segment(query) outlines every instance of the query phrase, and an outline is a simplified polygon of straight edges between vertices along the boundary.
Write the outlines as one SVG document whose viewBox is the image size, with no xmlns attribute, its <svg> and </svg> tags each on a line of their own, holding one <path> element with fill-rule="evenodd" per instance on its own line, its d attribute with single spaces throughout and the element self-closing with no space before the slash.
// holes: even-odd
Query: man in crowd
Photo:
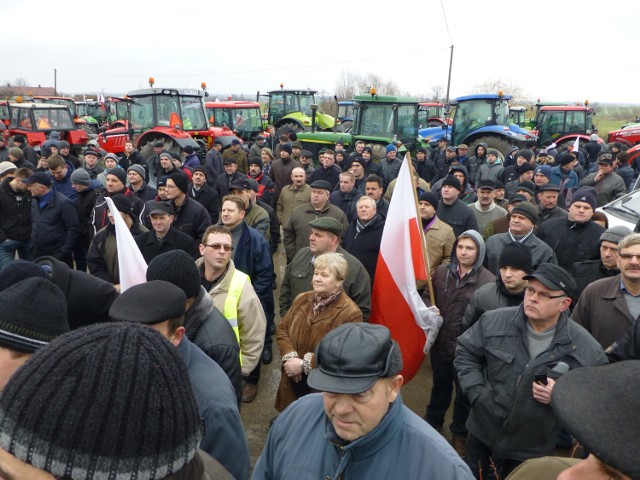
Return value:
<svg viewBox="0 0 640 480">
<path fill-rule="evenodd" d="M 106 197 L 110 197 L 121 194 L 131 199 L 132 207 L 132 213 L 136 218 L 136 222 L 143 223 L 145 212 L 145 203 L 132 192 L 126 185 L 127 179 L 127 175 L 124 169 L 120 168 L 115 168 L 107 172 L 106 179 L 106 183 L 104 191 L 97 197 L 92 216 L 92 222 L 95 234 L 109 223 L 107 216 L 108 208 L 106 201 Z"/>
<path fill-rule="evenodd" d="M 285 249 L 288 263 L 290 262 L 298 251 L 308 245 L 309 237 L 311 230 L 309 226 L 310 221 L 325 217 L 330 217 L 338 220 L 343 225 L 343 229 L 339 236 L 341 237 L 348 226 L 348 221 L 344 212 L 339 208 L 329 202 L 330 194 L 330 185 L 327 181 L 321 180 L 313 182 L 310 186 L 311 190 L 309 203 L 298 207 L 292 212 L 288 223 L 283 226 L 283 242 Z"/>
<path fill-rule="evenodd" d="M 331 193 L 329 200 L 331 204 L 335 205 L 345 213 L 348 222 L 350 222 L 356 218 L 356 210 L 355 208 L 357 200 L 363 195 L 355 186 L 355 177 L 353 173 L 347 171 L 341 173 L 339 179 L 339 189 Z"/>
<path fill-rule="evenodd" d="M 258 156 L 249 159 L 249 176 L 257 182 L 259 186 L 257 197 L 260 200 L 270 205 L 273 205 L 273 198 L 275 191 L 275 185 L 272 179 L 265 175 L 263 171 L 263 164 L 261 158 Z"/>
<path fill-rule="evenodd" d="M 420 177 L 428 183 L 432 185 L 438 178 L 438 172 L 436 166 L 429 156 L 426 147 L 418 147 L 416 151 L 415 160 L 413 160 L 413 164 Z"/>
<path fill-rule="evenodd" d="M 234 138 L 231 143 L 231 146 L 224 151 L 222 155 L 223 161 L 230 159 L 234 160 L 240 172 L 245 175 L 248 173 L 248 167 L 247 156 L 245 152 L 241 147 L 242 142 L 238 139 Z"/>
<path fill-rule="evenodd" d="M 465 425 L 469 412 L 469 403 L 460 388 L 453 363 L 456 351 L 456 341 L 461 332 L 465 310 L 471 297 L 480 287 L 494 281 L 496 277 L 482 266 L 484 258 L 484 243 L 478 231 L 470 230 L 460 235 L 454 244 L 450 263 L 438 267 L 432 275 L 433 286 L 435 295 L 435 303 L 443 319 L 443 324 L 437 336 L 430 353 L 433 376 L 433 387 L 425 415 L 427 422 L 441 433 L 446 414 L 451 402 L 454 383 L 456 388 L 452 422 L 450 426 L 453 447 L 461 457 L 465 457 L 467 430 Z"/>
<path fill-rule="evenodd" d="M 22 154 L 19 159 L 19 160 L 27 162 L 32 166 L 27 165 L 28 168 L 35 170 L 35 166 L 38 161 L 38 155 L 33 147 L 28 144 L 25 136 L 20 134 L 13 136 L 14 147 L 21 149 Z M 11 148 L 9 153 L 11 156 Z M 19 168 L 23 168 L 22 164 Z"/>
<path fill-rule="evenodd" d="M 486 242 L 487 253 L 486 254 L 485 265 L 493 274 L 498 275 L 500 266 L 499 263 L 500 255 L 505 245 L 515 241 L 520 243 L 527 247 L 530 251 L 532 256 L 532 263 L 534 270 L 539 265 L 543 263 L 557 263 L 557 259 L 553 250 L 533 233 L 538 220 L 538 212 L 535 206 L 528 202 L 524 201 L 519 203 L 511 210 L 509 222 L 509 227 L 508 232 L 495 234 L 489 237 Z"/>
<path fill-rule="evenodd" d="M 234 159 L 228 158 L 224 160 L 224 174 L 219 175 L 216 179 L 214 187 L 218 194 L 219 199 L 223 199 L 229 192 L 230 186 L 234 181 L 245 178 L 244 174 L 238 171 L 238 166 Z"/>
<path fill-rule="evenodd" d="M 251 192 L 253 191 L 252 185 L 248 179 L 234 181 L 230 188 L 230 196 L 238 196 L 244 201 L 244 215 L 243 220 L 246 225 L 254 229 L 268 241 L 270 234 L 270 219 L 268 213 L 261 207 L 257 205 L 252 200 L 252 196 Z"/>
<path fill-rule="evenodd" d="M 152 200 L 156 197 L 157 193 L 156 189 L 152 188 L 145 182 L 146 172 L 143 166 L 138 164 L 132 164 L 127 170 L 127 174 L 129 186 L 133 193 L 145 203 Z"/>
<path fill-rule="evenodd" d="M 213 143 L 211 149 L 206 153 L 204 165 L 207 172 L 208 186 L 214 187 L 217 178 L 224 173 L 224 168 L 222 154 L 220 153 L 222 149 L 222 142 L 220 139 L 216 138 Z"/>
<path fill-rule="evenodd" d="M 558 201 L 560 197 L 560 187 L 551 183 L 538 186 L 536 195 L 539 213 L 539 224 L 541 224 L 547 220 L 554 218 L 567 218 L 568 214 L 567 211 L 558 206 Z"/>
<path fill-rule="evenodd" d="M 329 332 L 322 340 L 317 350 L 316 368 L 311 371 L 308 380 L 310 388 L 323 393 L 306 395 L 289 407 L 278 417 L 270 431 L 266 444 L 253 472 L 254 478 L 269 480 L 283 478 L 294 470 L 303 470 L 316 478 L 342 478 L 346 474 L 355 478 L 435 478 L 443 480 L 468 480 L 472 477 L 467 468 L 447 443 L 404 405 L 400 394 L 403 378 L 400 374 L 402 359 L 399 347 L 385 326 L 362 323 L 342 325 Z M 291 436 L 292 430 L 299 435 L 295 438 Z"/>
<path fill-rule="evenodd" d="M 503 208 L 494 203 L 495 187 L 495 181 L 488 179 L 481 179 L 476 184 L 476 190 L 478 198 L 476 202 L 469 204 L 469 207 L 474 214 L 478 224 L 478 231 L 483 234 L 491 223 L 497 219 L 507 215 L 507 211 Z"/>
<path fill-rule="evenodd" d="M 199 203 L 208 211 L 211 222 L 213 224 L 217 223 L 219 218 L 220 199 L 216 190 L 208 185 L 207 169 L 202 166 L 198 166 L 193 169 L 192 178 L 192 182 L 188 190 L 188 195 Z"/>
<path fill-rule="evenodd" d="M 561 361 L 571 369 L 608 363 L 603 350 L 587 332 L 571 321 L 567 313 L 576 284 L 566 270 L 554 264 L 543 263 L 533 273 L 524 277 L 528 281 L 523 304 L 518 307 L 504 308 L 485 313 L 472 327 L 459 337 L 454 362 L 461 387 L 472 405 L 467 425 L 469 432 L 465 461 L 477 478 L 487 478 L 491 470 L 504 479 L 516 466 L 528 459 L 553 452 L 555 439 L 561 426 L 549 407 L 555 381 L 562 372 L 558 365 Z"/>
<path fill-rule="evenodd" d="M 436 214 L 439 202 L 437 196 L 432 192 L 425 192 L 418 197 L 418 204 L 422 227 L 426 241 L 430 273 L 434 272 L 436 268 L 442 264 L 446 264 L 450 262 L 451 254 L 456 238 L 451 227 L 439 219 Z M 422 284 L 418 284 L 419 289 L 423 289 L 426 283 Z"/>
<path fill-rule="evenodd" d="M 292 183 L 283 188 L 277 202 L 276 211 L 278 219 L 281 225 L 286 226 L 288 223 L 293 211 L 298 207 L 309 203 L 311 195 L 311 187 L 305 181 L 305 176 L 303 168 L 293 168 L 291 176 Z"/>
<path fill-rule="evenodd" d="M 71 200 L 75 202 L 78 194 L 72 187 L 71 176 L 73 169 L 70 164 L 67 164 L 63 158 L 57 155 L 48 158 L 47 163 L 49 172 L 52 178 L 52 185 L 55 191 L 63 194 Z"/>
<path fill-rule="evenodd" d="M 388 144 L 386 147 L 386 154 L 385 158 L 381 160 L 380 164 L 382 177 L 384 181 L 387 187 L 393 180 L 397 178 L 402 162 L 401 160 L 397 158 L 397 147 L 393 144 Z"/>
<path fill-rule="evenodd" d="M 322 153 L 320 154 L 319 163 L 322 165 L 312 173 L 310 180 L 311 184 L 319 180 L 322 180 L 328 182 L 330 186 L 330 191 L 332 191 L 339 182 L 339 176 L 342 171 L 340 167 L 335 164 L 335 152 L 327 149 Z"/>
<path fill-rule="evenodd" d="M 299 248 L 292 260 L 288 263 L 280 289 L 280 317 L 284 317 L 298 294 L 312 290 L 313 261 L 317 256 L 330 252 L 336 252 L 343 255 L 348 264 L 347 276 L 343 284 L 344 291 L 358 306 L 362 312 L 364 320 L 368 320 L 371 309 L 371 283 L 368 273 L 360 261 L 341 247 L 340 244 L 344 229 L 343 223 L 331 217 L 322 217 L 309 222 L 310 235 L 307 237 L 309 246 Z"/>
<path fill-rule="evenodd" d="M 103 168 L 98 165 L 98 161 L 101 155 L 95 150 L 88 149 L 84 151 L 83 156 L 82 167 L 89 173 L 91 180 L 96 180 L 99 174 L 103 172 L 105 168 Z"/>
<path fill-rule="evenodd" d="M 437 212 L 438 218 L 451 226 L 456 236 L 457 237 L 467 230 L 478 230 L 478 226 L 476 218 L 473 212 L 458 198 L 462 190 L 461 182 L 454 175 L 449 175 L 442 181 L 441 196 L 442 200 L 439 204 Z"/>
<path fill-rule="evenodd" d="M 584 177 L 580 182 L 580 186 L 590 186 L 594 187 L 597 194 L 597 206 L 603 206 L 615 199 L 620 197 L 626 193 L 627 189 L 624 180 L 614 170 L 613 159 L 610 153 L 601 154 L 598 160 L 598 170 Z"/>
<path fill-rule="evenodd" d="M 291 175 L 294 168 L 301 167 L 300 163 L 292 157 L 292 150 L 291 145 L 287 144 L 281 145 L 280 154 L 280 158 L 273 161 L 271 170 L 269 174 L 270 178 L 274 181 L 276 189 L 275 198 L 276 203 L 280 193 L 285 187 L 291 183 Z"/>
<path fill-rule="evenodd" d="M 167 199 L 173 207 L 176 217 L 173 223 L 174 228 L 186 234 L 192 238 L 196 245 L 199 245 L 204 232 L 211 224 L 211 219 L 208 211 L 198 202 L 188 195 L 189 185 L 188 177 L 183 172 L 178 172 L 168 176 L 166 187 Z"/>
<path fill-rule="evenodd" d="M 31 218 L 32 198 L 27 185 L 23 181 L 31 176 L 32 172 L 27 169 L 18 169 L 13 176 L 5 179 L 0 185 L 0 270 L 13 262 L 17 253 L 20 259 L 32 259 L 32 247 L 31 234 L 32 222 Z"/>
<path fill-rule="evenodd" d="M 310 184 L 311 175 L 315 169 L 312 164 L 313 156 L 311 152 L 307 150 L 301 150 L 299 160 L 304 171 L 306 176 L 306 182 Z"/>
</svg>

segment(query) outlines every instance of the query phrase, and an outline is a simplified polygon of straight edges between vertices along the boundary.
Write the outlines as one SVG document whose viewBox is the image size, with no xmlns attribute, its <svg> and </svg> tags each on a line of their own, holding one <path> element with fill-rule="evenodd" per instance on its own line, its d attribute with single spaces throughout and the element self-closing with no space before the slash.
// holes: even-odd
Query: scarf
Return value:
<svg viewBox="0 0 640 480">
<path fill-rule="evenodd" d="M 331 294 L 315 294 L 312 309 L 312 313 L 313 319 L 320 313 L 324 310 L 335 301 L 342 292 L 342 285 L 337 290 L 337 291 Z"/>
</svg>

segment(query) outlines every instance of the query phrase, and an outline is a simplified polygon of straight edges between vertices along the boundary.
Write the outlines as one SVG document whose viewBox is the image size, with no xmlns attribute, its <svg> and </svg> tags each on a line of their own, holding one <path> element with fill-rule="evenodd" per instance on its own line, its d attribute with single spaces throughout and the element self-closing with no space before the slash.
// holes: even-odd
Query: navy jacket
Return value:
<svg viewBox="0 0 640 480">
<path fill-rule="evenodd" d="M 57 257 L 71 253 L 79 233 L 80 227 L 77 213 L 73 202 L 62 194 L 54 191 L 44 208 L 39 208 L 39 198 L 33 198 L 31 211 L 32 225 L 31 236 L 35 251 L 42 255 L 49 255 Z"/>
</svg>

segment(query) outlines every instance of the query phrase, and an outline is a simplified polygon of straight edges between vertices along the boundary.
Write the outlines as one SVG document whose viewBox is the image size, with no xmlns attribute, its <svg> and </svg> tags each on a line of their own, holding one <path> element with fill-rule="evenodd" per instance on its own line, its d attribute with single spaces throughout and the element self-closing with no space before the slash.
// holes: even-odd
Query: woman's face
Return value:
<svg viewBox="0 0 640 480">
<path fill-rule="evenodd" d="M 334 273 L 330 269 L 326 268 L 317 268 L 314 270 L 313 281 L 312 279 L 314 292 L 318 294 L 330 294 L 335 292 L 338 288 L 341 283 L 336 277 Z"/>
</svg>

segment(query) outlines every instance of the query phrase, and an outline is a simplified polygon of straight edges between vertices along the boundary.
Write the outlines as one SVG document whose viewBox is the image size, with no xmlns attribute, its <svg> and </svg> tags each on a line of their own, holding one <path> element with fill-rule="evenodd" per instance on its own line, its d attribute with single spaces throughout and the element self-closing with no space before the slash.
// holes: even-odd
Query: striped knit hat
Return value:
<svg viewBox="0 0 640 480">
<path fill-rule="evenodd" d="M 162 479 L 179 471 L 194 458 L 202 436 L 200 419 L 185 365 L 176 348 L 157 332 L 145 325 L 115 322 L 89 326 L 63 335 L 35 353 L 12 377 L 0 396 L 0 447 L 26 463 L 57 476 L 76 480 L 121 479 L 154 480 Z"/>
<path fill-rule="evenodd" d="M 66 300 L 62 291 L 49 280 L 42 278 L 44 274 L 41 268 L 34 265 L 35 270 L 40 270 L 41 278 L 33 277 L 20 281 L 0 292 L 0 304 L 2 308 L 0 312 L 0 346 L 19 352 L 32 353 L 58 336 L 69 331 Z"/>
</svg>

